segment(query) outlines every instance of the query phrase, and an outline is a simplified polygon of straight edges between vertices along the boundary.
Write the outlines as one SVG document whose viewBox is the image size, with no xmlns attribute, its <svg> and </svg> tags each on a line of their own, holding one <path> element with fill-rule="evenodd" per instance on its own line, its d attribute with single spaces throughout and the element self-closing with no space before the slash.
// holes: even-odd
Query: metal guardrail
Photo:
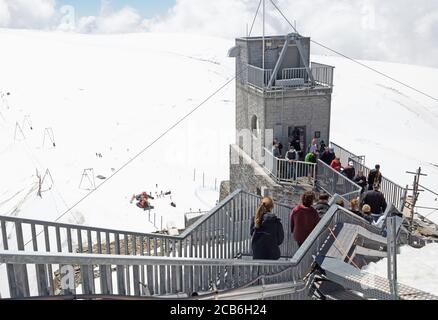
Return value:
<svg viewBox="0 0 438 320">
<path fill-rule="evenodd" d="M 306 68 L 285 68 L 284 70 L 283 68 L 281 75 L 281 79 L 304 79 L 304 83 L 308 81 L 308 76 Z"/>
<path fill-rule="evenodd" d="M 282 283 L 292 281 L 292 272 L 281 272 L 290 268 L 290 263 L 283 261 L 260 261 L 229 259 L 218 259 L 182 258 L 134 256 L 116 255 L 37 253 L 28 252 L 0 251 L 0 262 L 6 263 L 11 271 L 7 273 L 11 297 L 25 297 L 37 295 L 76 294 L 112 294 L 134 296 L 157 294 L 162 296 L 184 292 L 189 294 L 193 292 L 208 292 L 213 287 L 222 290 L 237 288 L 263 275 L 264 283 Z M 66 266 L 79 266 L 80 270 L 87 270 L 80 277 L 80 287 L 62 287 L 60 283 L 54 283 L 52 275 L 48 274 L 48 267 L 57 265 Z M 37 271 L 37 282 L 28 281 L 28 273 L 25 269 L 34 266 Z M 145 286 L 141 280 L 141 273 L 145 273 L 147 281 Z M 57 282 L 65 281 L 68 274 Z M 74 281 L 74 277 L 71 273 L 70 281 Z M 100 282 L 96 283 L 97 274 Z"/>
<path fill-rule="evenodd" d="M 316 171 L 317 186 L 321 189 L 327 193 L 331 195 L 337 194 L 345 200 L 349 201 L 360 196 L 362 188 L 357 184 L 350 180 L 339 172 L 335 170 L 322 161 L 318 159 Z"/>
<path fill-rule="evenodd" d="M 265 148 L 264 149 L 265 155 L 264 160 L 265 158 L 264 166 L 265 168 L 273 178 L 279 182 L 296 183 L 299 181 L 302 182 L 303 179 L 307 179 L 308 184 L 313 186 L 315 182 L 316 167 L 316 163 L 311 163 L 298 161 L 294 161 L 290 162 L 286 159 L 281 159 L 273 156 L 272 152 Z"/>
<path fill-rule="evenodd" d="M 309 81 L 309 76 L 305 68 L 284 68 L 279 76 L 280 79 L 274 79 L 280 83 L 275 85 L 277 88 L 281 88 L 283 83 L 293 87 L 309 86 L 312 85 Z M 333 79 L 334 67 L 313 62 L 311 64 L 311 72 L 316 85 L 326 87 L 333 87 Z M 267 88 L 273 71 L 272 69 L 264 69 L 251 65 L 247 65 L 248 71 L 248 75 L 247 82 L 261 89 Z M 284 82 L 284 80 L 292 80 L 294 79 L 303 79 L 303 82 L 298 82 L 294 85 L 292 85 L 288 82 Z"/>
<path fill-rule="evenodd" d="M 333 86 L 334 71 L 334 67 L 318 63 L 312 62 L 311 65 L 311 70 L 315 83 L 319 85 L 331 87 Z"/>
<path fill-rule="evenodd" d="M 359 225 L 372 232 L 378 232 L 378 229 L 359 217 L 333 204 L 300 248 L 297 250 L 290 232 L 286 231 L 285 242 L 281 249 L 289 248 L 292 259 L 283 261 L 262 261 L 234 259 L 233 254 L 239 250 L 239 239 L 229 243 L 228 237 L 206 239 L 202 246 L 194 246 L 195 239 L 201 236 L 199 240 L 204 239 L 201 233 L 192 233 L 209 220 L 207 216 L 194 227 L 190 234 L 191 245 L 184 252 L 176 241 L 168 248 L 168 256 L 138 256 L 128 255 L 43 252 L 32 252 L 5 250 L 0 252 L 0 262 L 6 263 L 0 271 L 1 278 L 8 280 L 9 292 L 2 292 L 2 297 L 9 297 L 47 296 L 59 294 L 71 295 L 77 292 L 59 290 L 53 269 L 65 265 L 81 266 L 76 276 L 81 285 L 82 294 L 116 294 L 140 296 L 145 295 L 166 295 L 170 294 L 200 292 L 218 289 L 236 288 L 262 274 L 273 275 L 281 272 L 281 276 L 271 279 L 273 283 L 282 283 L 286 281 L 301 282 L 311 270 L 315 257 L 326 242 L 332 228 L 338 223 L 351 223 Z M 221 211 L 221 215 L 226 219 L 219 220 L 226 226 L 230 221 L 229 212 Z M 238 201 L 230 203 L 237 205 L 245 193 L 240 191 L 231 196 Z M 219 254 L 204 255 L 205 252 L 215 252 L 219 240 Z M 300 298 L 306 297 L 305 292 L 301 292 Z M 281 270 L 290 267 L 290 271 Z M 235 210 L 239 211 L 239 207 L 235 206 Z M 244 233 L 249 235 L 249 229 Z M 244 245 L 240 250 L 245 251 Z M 283 214 L 277 211 L 278 216 Z M 28 281 L 35 278 L 37 281 Z M 188 251 L 189 255 L 184 254 Z"/>
<path fill-rule="evenodd" d="M 347 164 L 350 160 L 354 160 L 359 163 L 363 165 L 365 164 L 365 156 L 358 156 L 343 148 L 335 143 L 331 142 L 330 141 L 330 146 L 334 149 L 336 156 L 340 158 L 341 164 Z"/>
<path fill-rule="evenodd" d="M 252 65 L 248 65 L 247 71 L 248 73 L 248 80 L 247 78 L 248 83 L 260 88 L 266 88 L 268 84 L 272 74 L 272 69 L 263 69 Z"/>
<path fill-rule="evenodd" d="M 175 256 L 175 250 L 180 257 L 222 258 L 221 259 L 233 258 L 238 254 L 251 254 L 250 226 L 261 197 L 240 190 L 236 190 L 210 211 L 201 217 L 181 234 L 176 236 L 154 233 L 143 233 L 91 227 L 80 225 L 58 223 L 6 216 L 0 216 L 0 250 L 12 250 L 50 252 L 114 254 L 164 256 Z M 283 222 L 285 235 L 288 235 L 288 217 L 291 207 L 277 203 L 273 211 Z M 284 256 L 291 256 L 296 248 L 295 246 L 283 244 L 280 253 Z"/>
<path fill-rule="evenodd" d="M 380 190 L 385 197 L 386 201 L 393 204 L 399 211 L 403 211 L 404 206 L 407 198 L 407 189 L 395 183 L 389 179 L 383 176 L 382 181 L 380 186 Z M 348 163 L 348 161 L 353 161 L 354 167 L 356 171 L 362 171 L 367 178 L 371 169 L 364 165 L 364 156 L 363 160 L 359 160 L 363 157 L 354 154 L 347 150 L 332 142 L 331 141 L 331 146 L 334 148 L 336 155 L 341 158 L 341 163 Z"/>
</svg>

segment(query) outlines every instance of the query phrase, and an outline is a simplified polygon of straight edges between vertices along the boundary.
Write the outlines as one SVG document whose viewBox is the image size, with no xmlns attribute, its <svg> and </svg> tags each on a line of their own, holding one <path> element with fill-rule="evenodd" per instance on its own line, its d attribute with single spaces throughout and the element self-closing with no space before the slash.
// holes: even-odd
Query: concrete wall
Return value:
<svg viewBox="0 0 438 320">
<path fill-rule="evenodd" d="M 236 90 L 236 143 L 250 155 L 255 157 L 260 154 L 262 146 L 265 146 L 265 136 L 264 134 L 266 125 L 265 124 L 265 100 L 262 95 L 249 91 L 247 87 L 238 84 Z M 254 132 L 251 127 L 253 115 L 257 117 L 259 128 L 258 132 Z"/>
<path fill-rule="evenodd" d="M 270 98 L 266 99 L 266 116 L 265 127 L 268 129 L 275 129 L 275 136 L 280 139 L 283 145 L 287 146 L 289 141 L 288 132 L 288 127 L 306 126 L 306 146 L 310 144 L 315 135 L 316 130 L 320 132 L 320 136 L 319 141 L 323 140 L 328 143 L 330 136 L 331 90 L 324 89 L 320 90 L 316 89 L 310 89 L 308 90 L 291 90 L 286 92 L 284 97 Z"/>
<path fill-rule="evenodd" d="M 297 205 L 300 201 L 300 195 L 306 190 L 311 190 L 312 188 L 308 186 L 284 186 L 279 184 L 268 175 L 261 166 L 254 161 L 234 144 L 230 148 L 230 159 L 239 159 L 238 163 L 231 161 L 230 164 L 230 192 L 241 189 L 254 194 L 259 194 L 263 189 L 265 193 L 260 195 L 272 197 L 276 202 L 293 206 Z"/>
<path fill-rule="evenodd" d="M 260 154 L 258 148 L 265 146 L 270 147 L 270 141 L 265 141 L 264 133 L 268 129 L 272 129 L 276 138 L 280 139 L 283 145 L 287 146 L 289 142 L 288 131 L 288 126 L 306 126 L 306 135 L 305 148 L 309 145 L 314 137 L 316 131 L 320 131 L 320 136 L 319 141 L 323 140 L 327 143 L 330 138 L 331 94 L 332 90 L 329 88 L 313 89 L 292 89 L 272 94 L 259 92 L 249 87 L 238 84 L 236 90 L 236 131 L 242 133 L 244 129 L 251 130 L 251 119 L 253 115 L 257 115 L 262 136 L 257 138 L 252 136 L 253 141 L 247 144 L 251 145 L 251 149 L 244 148 L 242 144 L 242 139 L 236 136 L 236 144 L 245 150 L 251 156 Z"/>
<path fill-rule="evenodd" d="M 247 40 L 243 38 L 236 39 L 236 45 L 240 47 L 240 56 L 238 59 L 238 63 L 243 64 L 249 63 L 250 64 L 262 68 L 262 53 L 263 43 L 261 37 L 251 39 Z M 266 49 L 265 52 L 265 69 L 272 69 L 274 68 L 284 44 L 285 37 L 277 36 L 272 37 L 266 37 L 265 42 Z M 303 67 L 304 65 L 300 57 L 295 41 L 291 41 L 289 45 L 286 57 L 284 63 L 281 65 L 285 68 Z M 301 41 L 304 51 L 304 55 L 309 62 L 310 60 L 310 38 L 302 38 Z"/>
</svg>

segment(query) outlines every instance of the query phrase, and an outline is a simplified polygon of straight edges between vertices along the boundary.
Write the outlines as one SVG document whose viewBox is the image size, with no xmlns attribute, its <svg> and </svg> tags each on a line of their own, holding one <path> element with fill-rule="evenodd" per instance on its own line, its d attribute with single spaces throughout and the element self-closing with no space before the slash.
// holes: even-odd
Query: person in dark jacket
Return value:
<svg viewBox="0 0 438 320">
<path fill-rule="evenodd" d="M 291 145 L 290 150 L 287 151 L 285 155 L 285 159 L 288 161 L 287 170 L 287 178 L 290 179 L 296 180 L 297 174 L 297 172 L 295 172 L 295 166 L 294 162 L 299 160 L 299 156 L 297 152 L 293 146 L 292 147 Z"/>
<path fill-rule="evenodd" d="M 342 174 L 348 178 L 349 180 L 353 180 L 353 179 L 355 176 L 355 170 L 353 161 L 349 161 L 348 165 L 343 169 Z"/>
<path fill-rule="evenodd" d="M 273 146 L 272 153 L 274 157 L 279 158 L 281 157 L 281 155 L 278 144 L 275 144 L 274 142 Z"/>
<path fill-rule="evenodd" d="M 353 179 L 353 181 L 357 184 L 362 187 L 361 193 L 363 193 L 365 191 L 367 184 L 367 180 L 363 173 L 363 171 L 359 170 L 357 174 Z"/>
<path fill-rule="evenodd" d="M 368 175 L 368 190 L 373 190 L 373 186 L 376 184 L 380 185 L 382 180 L 382 175 L 380 171 L 380 165 L 377 165 L 376 164 L 375 169 L 371 170 Z"/>
<path fill-rule="evenodd" d="M 274 145 L 275 143 L 278 147 L 278 149 L 280 153 L 280 156 L 281 158 L 283 146 L 281 142 L 277 139 L 274 139 Z"/>
<path fill-rule="evenodd" d="M 312 206 L 315 198 L 315 194 L 311 191 L 306 191 L 302 196 L 302 203 L 294 208 L 291 213 L 289 217 L 290 221 L 290 227 L 294 238 L 297 242 L 300 247 L 309 235 L 317 225 L 320 219 L 318 213 Z"/>
<path fill-rule="evenodd" d="M 319 153 L 321 154 L 325 151 L 327 147 L 324 141 L 322 140 L 320 143 Z"/>
<path fill-rule="evenodd" d="M 363 195 L 362 201 L 361 202 L 361 206 L 367 204 L 370 206 L 371 210 L 371 214 L 375 221 L 384 213 L 387 207 L 387 204 L 383 194 L 379 191 L 379 185 L 375 184 L 373 190 L 365 192 Z"/>
<path fill-rule="evenodd" d="M 320 156 L 320 160 L 327 164 L 328 165 L 332 164 L 330 163 L 336 158 L 335 153 L 333 148 L 329 148 L 325 147 L 323 152 L 322 152 Z"/>
<path fill-rule="evenodd" d="M 329 207 L 330 207 L 328 202 L 329 198 L 329 195 L 324 193 L 322 193 L 321 195 L 320 193 L 319 199 L 317 203 L 313 205 L 313 208 L 317 211 L 320 218 L 328 211 Z"/>
<path fill-rule="evenodd" d="M 252 237 L 251 246 L 252 244 L 253 259 L 274 260 L 278 260 L 280 257 L 280 251 L 279 246 L 284 242 L 284 233 L 281 221 L 275 214 L 271 213 L 274 206 L 273 200 L 268 197 L 264 197 L 261 202 L 258 208 L 255 216 L 251 223 L 250 233 Z"/>
</svg>

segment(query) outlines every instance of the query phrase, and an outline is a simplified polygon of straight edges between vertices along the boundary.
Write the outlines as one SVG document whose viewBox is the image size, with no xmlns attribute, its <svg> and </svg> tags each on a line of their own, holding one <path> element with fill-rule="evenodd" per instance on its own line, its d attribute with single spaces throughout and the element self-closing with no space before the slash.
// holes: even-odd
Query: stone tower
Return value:
<svg viewBox="0 0 438 320">
<path fill-rule="evenodd" d="M 231 190 L 240 187 L 252 192 L 257 192 L 255 184 L 263 186 L 263 181 L 244 181 L 252 174 L 246 170 L 248 165 L 252 166 L 254 170 L 263 170 L 264 148 L 271 150 L 274 137 L 284 145 L 283 156 L 291 141 L 300 146 L 301 150 L 305 153 L 313 138 L 317 138 L 319 142 L 323 141 L 328 144 L 330 137 L 330 125 L 331 99 L 333 80 L 333 67 L 317 63 L 310 63 L 310 38 L 293 33 L 285 36 L 247 37 L 236 39 L 236 44 L 229 52 L 228 56 L 236 58 L 236 144 L 231 149 L 242 151 L 246 154 L 239 153 L 240 162 L 236 163 L 236 157 L 232 152 L 231 163 Z M 254 168 L 254 164 L 250 165 L 250 161 L 256 162 L 261 168 Z M 246 157 L 245 164 L 241 163 L 242 157 Z"/>
</svg>

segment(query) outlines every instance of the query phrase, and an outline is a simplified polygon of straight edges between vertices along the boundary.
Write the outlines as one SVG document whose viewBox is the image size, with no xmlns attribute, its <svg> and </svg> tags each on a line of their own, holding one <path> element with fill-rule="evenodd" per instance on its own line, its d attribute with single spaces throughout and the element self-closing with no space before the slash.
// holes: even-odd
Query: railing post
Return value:
<svg viewBox="0 0 438 320">
<path fill-rule="evenodd" d="M 396 220 L 396 216 L 390 216 L 387 220 L 387 240 L 388 244 L 387 245 L 388 274 L 388 278 L 390 290 L 394 300 L 398 300 L 397 274 L 397 241 Z"/>
</svg>

